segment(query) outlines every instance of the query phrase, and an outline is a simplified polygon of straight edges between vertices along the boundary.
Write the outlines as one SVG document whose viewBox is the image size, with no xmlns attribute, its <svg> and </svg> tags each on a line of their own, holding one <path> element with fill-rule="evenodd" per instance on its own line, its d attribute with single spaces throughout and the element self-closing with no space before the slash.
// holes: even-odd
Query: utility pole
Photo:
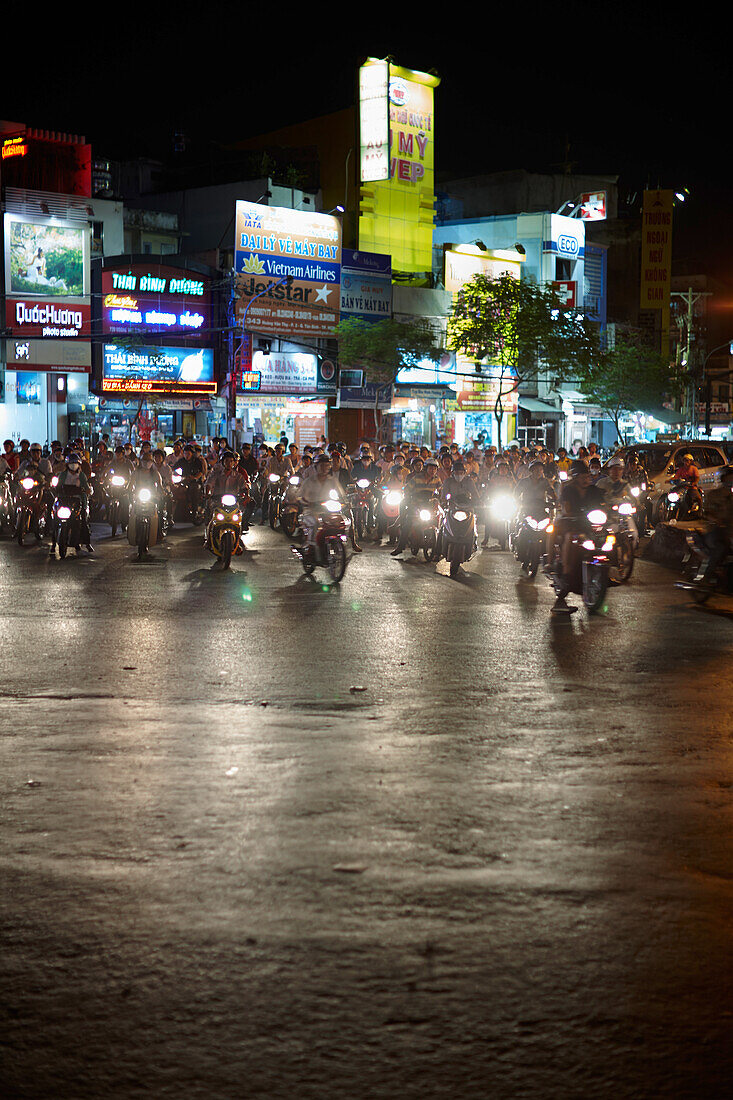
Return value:
<svg viewBox="0 0 733 1100">
<path fill-rule="evenodd" d="M 695 434 L 696 422 L 696 400 L 697 380 L 692 364 L 692 353 L 693 349 L 692 334 L 692 328 L 694 316 L 694 307 L 700 299 L 712 296 L 711 292 L 696 292 L 690 287 L 686 292 L 671 292 L 671 298 L 677 298 L 684 302 L 686 309 L 685 316 L 677 316 L 676 320 L 680 333 L 680 340 L 678 344 L 677 363 L 678 367 L 684 365 L 689 378 L 685 403 L 686 407 L 685 424 L 689 421 L 689 438 L 693 438 Z M 684 358 L 680 361 L 682 346 L 683 329 L 686 329 Z"/>
</svg>

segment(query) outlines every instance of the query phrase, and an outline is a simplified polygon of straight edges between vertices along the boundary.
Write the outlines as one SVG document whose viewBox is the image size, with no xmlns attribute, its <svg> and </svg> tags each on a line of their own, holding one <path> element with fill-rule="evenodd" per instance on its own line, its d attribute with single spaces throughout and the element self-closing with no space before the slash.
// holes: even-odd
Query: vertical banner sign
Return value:
<svg viewBox="0 0 733 1100">
<path fill-rule="evenodd" d="M 640 305 L 642 309 L 662 310 L 669 305 L 671 278 L 672 230 L 673 193 L 670 191 L 645 191 L 643 201 L 641 253 L 641 296 Z"/>
<path fill-rule="evenodd" d="M 235 212 L 235 268 L 237 275 L 237 300 L 235 313 L 237 324 L 242 325 L 246 316 L 246 330 L 290 339 L 331 337 L 339 320 L 341 252 L 341 221 L 330 215 L 261 205 L 239 199 Z"/>
<path fill-rule="evenodd" d="M 362 66 L 359 76 L 360 131 L 360 178 L 362 183 L 389 179 L 390 171 L 389 136 L 389 63 L 384 61 Z"/>
<path fill-rule="evenodd" d="M 432 241 L 434 218 L 434 90 L 440 82 L 437 76 L 402 68 L 390 63 L 388 92 L 389 106 L 389 178 L 362 184 L 359 223 L 359 249 L 392 256 L 393 271 L 414 276 L 413 285 L 428 284 L 432 268 Z M 375 59 L 369 59 L 360 71 L 385 64 Z"/>
</svg>

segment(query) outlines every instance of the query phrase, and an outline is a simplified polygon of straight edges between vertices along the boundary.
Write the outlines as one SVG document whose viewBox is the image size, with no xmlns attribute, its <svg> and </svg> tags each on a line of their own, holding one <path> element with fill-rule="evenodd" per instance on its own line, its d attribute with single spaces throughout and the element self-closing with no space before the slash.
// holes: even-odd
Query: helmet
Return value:
<svg viewBox="0 0 733 1100">
<path fill-rule="evenodd" d="M 360 447 L 360 452 L 359 452 L 361 456 L 367 455 L 372 458 L 372 454 L 370 446 L 367 444 L 362 444 Z"/>
<path fill-rule="evenodd" d="M 619 467 L 623 468 L 624 462 L 622 458 L 615 456 L 608 461 L 608 467 Z"/>
<path fill-rule="evenodd" d="M 589 473 L 589 465 L 583 460 L 577 459 L 572 461 L 569 470 L 571 477 L 574 477 Z"/>
<path fill-rule="evenodd" d="M 426 459 L 424 464 L 426 468 L 429 466 L 437 468 L 438 464 L 437 459 L 429 457 L 430 458 Z"/>
<path fill-rule="evenodd" d="M 531 461 L 529 465 L 529 470 L 536 468 L 544 469 L 544 464 L 540 460 L 536 459 Z"/>
</svg>

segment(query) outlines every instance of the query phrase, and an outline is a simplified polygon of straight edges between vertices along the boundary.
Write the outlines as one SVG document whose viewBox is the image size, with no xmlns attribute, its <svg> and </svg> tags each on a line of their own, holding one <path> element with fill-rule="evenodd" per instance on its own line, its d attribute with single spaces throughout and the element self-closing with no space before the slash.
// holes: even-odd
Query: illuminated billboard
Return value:
<svg viewBox="0 0 733 1100">
<path fill-rule="evenodd" d="M 437 76 L 411 70 L 389 63 L 388 99 L 389 103 L 389 178 L 362 183 L 359 223 L 359 249 L 391 255 L 393 271 L 414 275 L 414 285 L 428 282 L 432 268 L 432 244 L 434 217 L 434 90 L 440 82 Z M 370 58 L 360 72 L 360 86 L 364 78 L 364 69 L 384 66 L 384 61 Z"/>
<path fill-rule="evenodd" d="M 375 61 L 360 68 L 359 79 L 360 155 L 360 178 L 362 183 L 390 179 L 389 118 L 389 63 L 385 61 Z"/>
<path fill-rule="evenodd" d="M 4 217 L 6 294 L 37 299 L 62 298 L 83 299 L 88 293 L 89 251 L 89 228 L 59 222 L 55 219 L 30 217 L 7 212 Z"/>
<path fill-rule="evenodd" d="M 102 332 L 106 335 L 117 335 L 143 332 L 147 335 L 161 335 L 209 338 L 211 325 L 211 303 L 208 281 L 199 273 L 159 264 L 133 264 L 128 267 L 102 268 Z"/>
<path fill-rule="evenodd" d="M 235 213 L 235 270 L 237 274 L 236 322 L 249 330 L 263 334 L 291 338 L 326 338 L 332 336 L 339 319 L 342 228 L 340 219 L 329 215 L 261 205 L 238 200 Z"/>
<path fill-rule="evenodd" d="M 215 394 L 217 387 L 214 378 L 214 363 L 213 350 L 208 348 L 192 349 L 188 347 L 144 347 L 128 348 L 113 344 L 104 344 L 103 351 L 102 390 L 106 393 L 117 392 L 128 392 L 182 394 Z"/>
</svg>

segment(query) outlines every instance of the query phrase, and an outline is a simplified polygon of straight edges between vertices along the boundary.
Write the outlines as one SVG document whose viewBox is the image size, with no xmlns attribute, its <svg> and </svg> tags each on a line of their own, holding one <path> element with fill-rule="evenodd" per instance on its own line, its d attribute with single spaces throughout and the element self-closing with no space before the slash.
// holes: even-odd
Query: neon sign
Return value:
<svg viewBox="0 0 733 1100">
<path fill-rule="evenodd" d="M 3 160 L 13 157 L 22 157 L 26 155 L 28 151 L 28 146 L 25 140 L 25 136 L 18 136 L 3 140 L 1 155 Z"/>
</svg>

